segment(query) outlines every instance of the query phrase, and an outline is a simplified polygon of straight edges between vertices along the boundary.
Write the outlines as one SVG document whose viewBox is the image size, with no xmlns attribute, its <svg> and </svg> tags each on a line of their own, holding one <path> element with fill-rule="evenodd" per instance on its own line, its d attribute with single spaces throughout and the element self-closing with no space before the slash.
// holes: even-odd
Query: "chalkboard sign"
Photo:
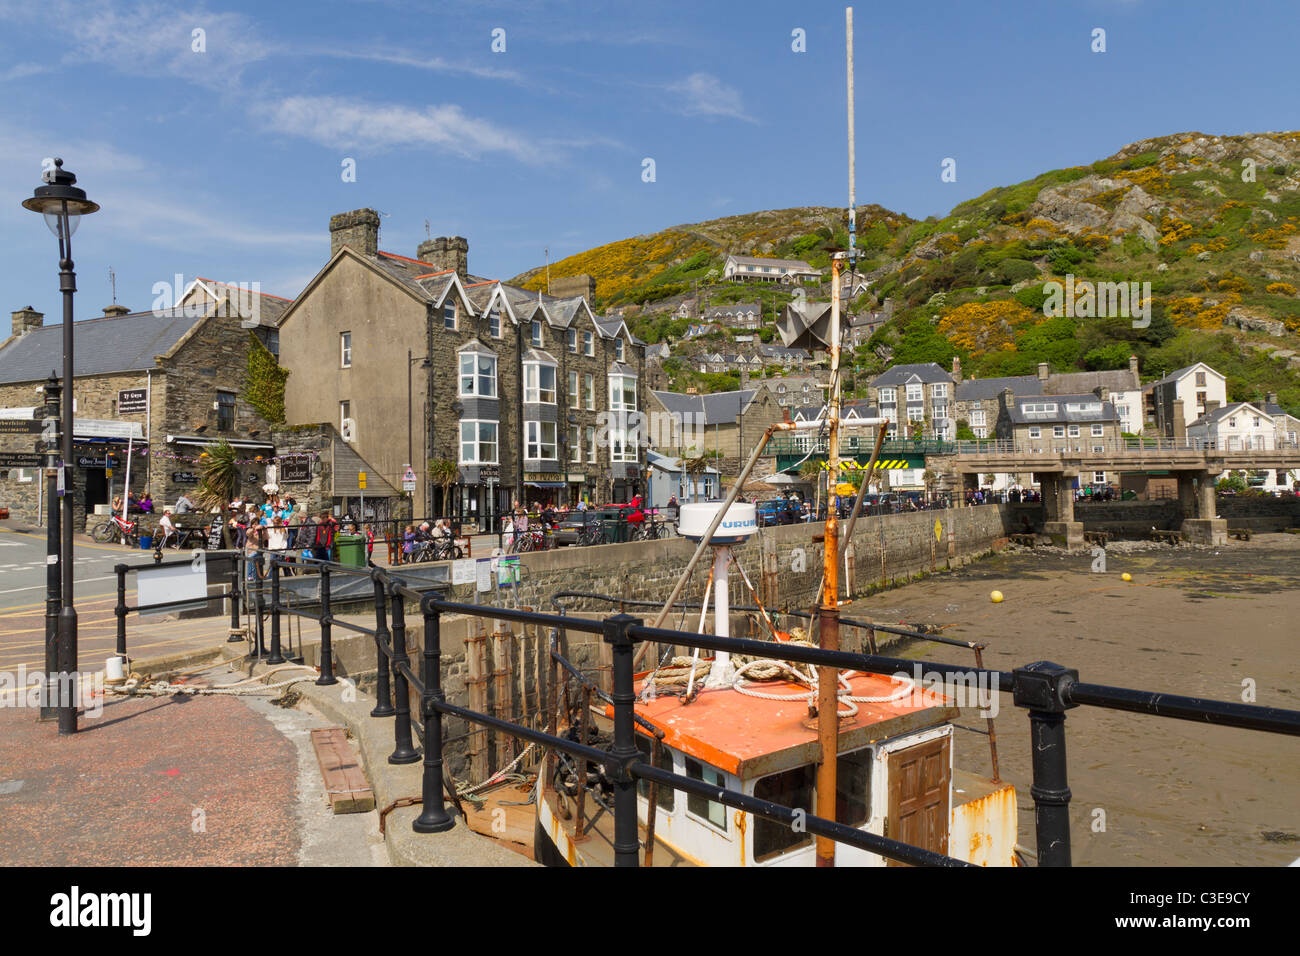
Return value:
<svg viewBox="0 0 1300 956">
<path fill-rule="evenodd" d="M 210 550 L 220 549 L 222 542 L 224 520 L 221 516 L 213 517 L 209 530 L 207 541 L 207 548 Z"/>
<path fill-rule="evenodd" d="M 283 460 L 280 464 L 280 482 L 291 483 L 311 482 L 311 460 L 307 457 L 296 457 Z"/>
<path fill-rule="evenodd" d="M 197 484 L 199 480 L 199 476 L 195 473 L 184 471 L 172 472 L 172 482 L 180 484 Z"/>
</svg>

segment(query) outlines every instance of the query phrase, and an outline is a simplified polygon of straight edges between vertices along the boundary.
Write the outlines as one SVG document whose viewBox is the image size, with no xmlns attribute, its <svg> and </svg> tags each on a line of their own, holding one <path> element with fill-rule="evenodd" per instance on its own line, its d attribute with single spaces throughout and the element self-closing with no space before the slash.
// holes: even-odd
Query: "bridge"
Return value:
<svg viewBox="0 0 1300 956">
<path fill-rule="evenodd" d="M 1227 523 L 1216 515 L 1215 488 L 1219 476 L 1226 471 L 1289 471 L 1300 468 L 1300 445 L 1287 442 L 1264 448 L 1246 447 L 1235 441 L 1222 448 L 1202 440 L 1163 438 L 1133 438 L 1107 439 L 1082 437 L 1073 439 L 895 440 L 883 441 L 878 468 L 930 468 L 945 486 L 943 478 L 960 479 L 963 491 L 978 489 L 981 473 L 1032 474 L 1042 491 L 1045 517 L 1044 530 L 1059 544 L 1071 548 L 1083 546 L 1083 524 L 1074 520 L 1073 480 L 1089 472 L 1155 472 L 1172 474 L 1177 477 L 1179 503 L 1184 517 L 1182 531 L 1190 541 L 1208 544 L 1226 543 Z M 826 460 L 826 436 L 780 435 L 771 440 L 765 453 L 777 457 L 777 470 L 786 470 L 806 460 Z M 841 457 L 866 465 L 874 448 L 874 435 L 848 435 L 841 439 Z"/>
</svg>

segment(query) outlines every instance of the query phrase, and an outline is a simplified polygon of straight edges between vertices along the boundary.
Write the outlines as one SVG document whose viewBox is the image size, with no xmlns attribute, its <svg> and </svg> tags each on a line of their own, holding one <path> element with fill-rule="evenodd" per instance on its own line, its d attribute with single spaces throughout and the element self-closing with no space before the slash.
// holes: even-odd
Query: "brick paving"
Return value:
<svg viewBox="0 0 1300 956">
<path fill-rule="evenodd" d="M 8 866 L 179 865 L 212 866 L 295 865 L 302 840 L 296 820 L 296 749 L 270 722 L 233 697 L 138 698 L 109 698 L 99 718 L 82 717 L 80 734 L 59 737 L 56 722 L 37 722 L 31 709 L 0 708 L 0 864 Z M 202 811 L 204 832 L 196 832 L 196 810 Z"/>
</svg>

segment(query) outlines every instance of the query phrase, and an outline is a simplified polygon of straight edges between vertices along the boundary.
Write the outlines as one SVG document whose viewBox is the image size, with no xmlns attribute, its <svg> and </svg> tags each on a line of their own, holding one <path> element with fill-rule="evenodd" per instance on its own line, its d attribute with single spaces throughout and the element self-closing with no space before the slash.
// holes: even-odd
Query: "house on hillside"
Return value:
<svg viewBox="0 0 1300 956">
<path fill-rule="evenodd" d="M 705 309 L 703 317 L 705 322 L 714 322 L 730 328 L 739 328 L 751 330 L 758 329 L 762 324 L 762 308 L 760 303 L 756 302 L 714 306 Z"/>
<path fill-rule="evenodd" d="M 872 380 L 868 390 L 871 401 L 890 422 L 888 430 L 889 437 L 920 437 L 952 440 L 955 436 L 954 385 L 948 373 L 936 363 L 894 365 Z"/>
<path fill-rule="evenodd" d="M 823 270 L 813 268 L 806 261 L 728 255 L 724 265 L 723 278 L 732 281 L 751 281 L 774 282 L 785 284 L 802 284 L 821 281 Z"/>
<path fill-rule="evenodd" d="M 1221 408 L 1227 405 L 1226 378 L 1208 365 L 1199 362 L 1169 373 L 1152 385 L 1150 391 L 1150 415 L 1156 434 L 1167 437 L 1186 438 L 1187 423 L 1201 419 L 1213 407 Z"/>
</svg>

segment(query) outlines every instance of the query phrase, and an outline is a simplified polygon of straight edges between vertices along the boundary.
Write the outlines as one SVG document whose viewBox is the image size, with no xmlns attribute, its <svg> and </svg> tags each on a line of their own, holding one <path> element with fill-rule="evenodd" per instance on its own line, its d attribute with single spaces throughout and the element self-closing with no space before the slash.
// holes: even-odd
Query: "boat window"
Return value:
<svg viewBox="0 0 1300 956">
<path fill-rule="evenodd" d="M 858 826 L 866 822 L 870 815 L 870 773 L 874 755 L 870 747 L 853 752 L 842 754 L 837 759 L 837 790 L 836 813 L 837 821 L 853 826 Z"/>
<path fill-rule="evenodd" d="M 725 831 L 727 827 L 726 806 L 695 794 L 687 794 L 687 812 Z M 720 787 L 726 787 L 725 775 L 720 771 L 687 757 L 684 762 L 687 777 Z"/>
<path fill-rule="evenodd" d="M 810 764 L 792 770 L 764 777 L 756 782 L 754 795 L 758 798 L 810 814 L 815 812 L 814 802 L 815 768 Z M 753 859 L 760 862 L 781 854 L 792 848 L 810 843 L 813 837 L 805 830 L 797 831 L 791 826 L 759 817 L 755 817 Z"/>
<path fill-rule="evenodd" d="M 661 746 L 659 761 L 651 762 L 652 742 L 645 734 L 636 733 L 635 738 L 636 746 L 644 761 L 664 771 L 674 772 L 672 753 L 666 748 Z M 672 813 L 675 806 L 675 789 L 660 785 L 657 792 L 657 807 L 667 813 Z M 650 780 L 638 780 L 638 792 L 640 796 L 649 800 Z"/>
</svg>

